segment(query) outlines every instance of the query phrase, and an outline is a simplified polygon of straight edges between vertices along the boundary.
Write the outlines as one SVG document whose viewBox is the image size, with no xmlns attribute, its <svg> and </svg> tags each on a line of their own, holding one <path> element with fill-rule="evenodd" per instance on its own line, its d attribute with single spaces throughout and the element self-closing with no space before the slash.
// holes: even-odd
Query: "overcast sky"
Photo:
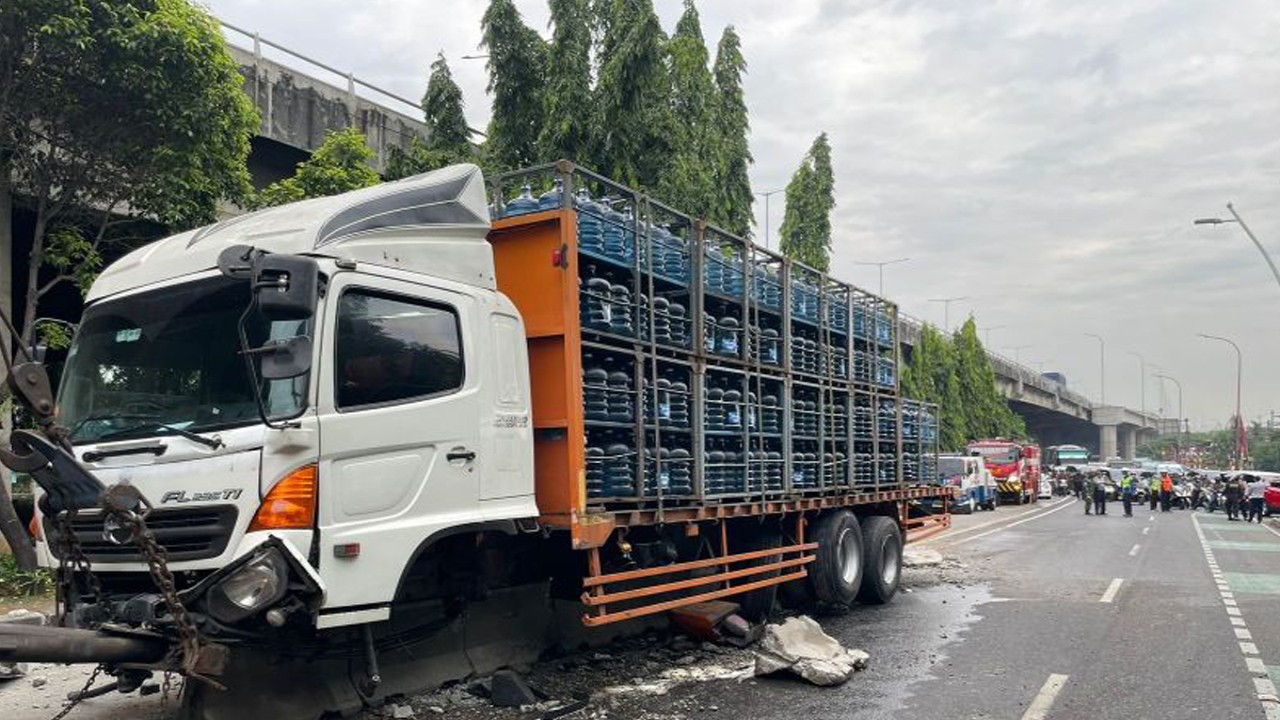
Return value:
<svg viewBox="0 0 1280 720">
<path fill-rule="evenodd" d="M 942 326 L 943 309 L 929 298 L 969 296 L 951 307 L 952 326 L 971 312 L 990 332 L 994 350 L 1066 374 L 1071 386 L 1096 399 L 1100 390 L 1098 344 L 1083 332 L 1106 338 L 1106 402 L 1140 407 L 1140 361 L 1183 382 L 1185 412 L 1196 428 L 1224 424 L 1234 405 L 1235 355 L 1228 345 L 1196 338 L 1198 331 L 1231 337 L 1244 351 L 1244 415 L 1255 419 L 1280 410 L 1280 290 L 1261 257 L 1237 226 L 1192 227 L 1193 217 L 1224 215 L 1231 200 L 1266 246 L 1280 254 L 1280 8 L 1276 0 L 1025 0 L 1018 2 L 775 0 L 703 0 L 698 4 L 711 51 L 726 23 L 738 27 L 749 66 L 745 89 L 751 114 L 754 190 L 781 189 L 817 132 L 830 133 L 836 170 L 833 274 L 875 291 L 877 270 L 853 263 L 911 257 L 910 262 L 885 269 L 885 292 L 907 312 Z M 485 0 L 208 0 L 217 16 L 408 98 L 420 98 L 434 54 L 444 51 L 465 94 L 469 122 L 482 129 L 489 115 L 483 60 L 461 59 L 476 52 Z M 516 2 L 530 24 L 547 36 L 545 0 Z M 679 0 L 657 0 L 664 26 L 671 30 L 682 8 Z M 1163 404 L 1158 380 L 1147 382 L 1146 407 L 1155 411 Z M 1177 413 L 1177 390 L 1168 383 L 1163 402 L 1168 417 Z M 782 217 L 781 193 L 772 202 L 773 243 Z M 764 206 L 757 202 L 757 238 L 764 236 Z"/>
</svg>

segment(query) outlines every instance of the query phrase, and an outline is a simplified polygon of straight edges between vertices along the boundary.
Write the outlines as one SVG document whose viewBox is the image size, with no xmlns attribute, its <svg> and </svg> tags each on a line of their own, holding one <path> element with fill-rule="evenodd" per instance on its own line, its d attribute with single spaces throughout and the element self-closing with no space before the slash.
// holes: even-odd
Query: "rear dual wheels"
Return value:
<svg viewBox="0 0 1280 720">
<path fill-rule="evenodd" d="M 860 519 L 848 511 L 837 511 L 822 517 L 815 523 L 811 537 L 818 545 L 815 562 L 809 565 L 809 591 L 815 599 L 826 605 L 847 606 L 858 600 L 866 603 L 881 604 L 889 602 L 896 593 L 901 575 L 903 542 L 899 527 L 893 519 L 885 516 L 868 516 Z"/>
<path fill-rule="evenodd" d="M 857 597 L 862 584 L 864 563 L 863 532 L 857 517 L 847 510 L 840 510 L 820 517 L 813 527 L 811 540 L 818 544 L 815 561 L 809 565 L 809 589 L 814 598 L 823 604 L 834 605 L 850 605 Z"/>
<path fill-rule="evenodd" d="M 895 521 L 885 515 L 864 517 L 862 523 L 863 567 L 865 571 L 857 598 L 866 604 L 887 604 L 897 592 L 901 576 L 903 544 L 901 531 Z"/>
</svg>

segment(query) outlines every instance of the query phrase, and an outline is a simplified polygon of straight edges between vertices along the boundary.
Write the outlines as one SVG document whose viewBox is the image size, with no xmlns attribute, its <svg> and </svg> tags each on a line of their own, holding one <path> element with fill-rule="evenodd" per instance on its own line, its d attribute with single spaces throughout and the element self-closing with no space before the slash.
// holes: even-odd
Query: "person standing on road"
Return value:
<svg viewBox="0 0 1280 720">
<path fill-rule="evenodd" d="M 1097 515 L 1106 515 L 1106 497 L 1107 485 L 1103 480 L 1104 474 L 1101 473 L 1095 478 L 1093 494 L 1094 510 Z"/>
<path fill-rule="evenodd" d="M 1237 520 L 1237 514 L 1240 509 L 1240 504 L 1242 497 L 1240 482 L 1234 478 L 1229 478 L 1225 483 L 1223 494 L 1224 496 L 1227 516 L 1229 520 Z"/>
<path fill-rule="evenodd" d="M 1085 515 L 1091 515 L 1093 507 L 1093 496 L 1095 483 L 1092 475 L 1084 475 L 1081 479 L 1082 496 L 1084 500 L 1085 510 Z"/>
<path fill-rule="evenodd" d="M 1247 509 L 1246 522 L 1252 522 L 1255 518 L 1260 525 L 1263 521 L 1265 499 L 1265 492 L 1268 485 L 1267 481 L 1260 477 L 1255 477 L 1254 481 L 1248 484 L 1247 497 L 1247 501 L 1248 505 Z"/>
<path fill-rule="evenodd" d="M 1124 510 L 1124 516 L 1128 518 L 1133 518 L 1132 507 L 1133 501 L 1136 490 L 1136 484 L 1134 479 L 1127 469 L 1122 472 L 1121 487 L 1121 492 Z"/>
<path fill-rule="evenodd" d="M 1161 487 L 1161 479 L 1153 473 L 1149 475 L 1150 479 L 1148 484 L 1150 509 L 1153 513 L 1156 509 Z"/>
<path fill-rule="evenodd" d="M 1169 512 L 1173 488 L 1173 483 L 1172 479 L 1168 473 L 1164 473 L 1160 480 L 1160 486 L 1159 495 L 1161 510 L 1163 512 Z"/>
</svg>

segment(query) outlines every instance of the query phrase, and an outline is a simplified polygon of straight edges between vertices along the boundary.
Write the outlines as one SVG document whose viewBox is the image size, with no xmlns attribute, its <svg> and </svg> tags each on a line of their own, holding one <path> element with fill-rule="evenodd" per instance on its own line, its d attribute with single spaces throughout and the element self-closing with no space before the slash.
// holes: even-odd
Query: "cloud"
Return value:
<svg viewBox="0 0 1280 720">
<path fill-rule="evenodd" d="M 950 317 L 974 312 L 980 325 L 1006 325 L 993 334 L 994 348 L 1031 344 L 1022 354 L 1098 394 L 1098 345 L 1084 331 L 1107 337 L 1107 400 L 1137 406 L 1142 399 L 1136 351 L 1184 384 L 1186 412 L 1199 425 L 1224 422 L 1234 403 L 1234 368 L 1227 348 L 1194 337 L 1200 331 L 1233 336 L 1245 351 L 1245 414 L 1257 418 L 1280 404 L 1280 378 L 1268 371 L 1280 348 L 1280 289 L 1238 226 L 1191 227 L 1193 217 L 1224 214 L 1226 201 L 1234 201 L 1257 234 L 1280 252 L 1280 51 L 1280 7 L 1270 0 L 1205 3 L 1198 0 L 1119 0 L 1089 4 L 1070 0 L 999 0 L 962 4 L 951 0 L 704 0 L 698 4 L 710 45 L 727 23 L 738 27 L 749 65 L 746 88 L 752 123 L 753 180 L 757 190 L 781 188 L 818 131 L 830 132 L 837 178 L 833 274 L 874 288 L 877 271 L 852 262 L 911 256 L 911 262 L 885 269 L 886 292 L 909 312 L 941 324 L 942 312 L 930 297 L 968 295 Z M 483 0 L 425 3 L 418 0 L 211 0 L 219 16 L 410 98 L 420 97 L 434 53 L 445 51 L 465 92 L 471 125 L 482 128 L 488 116 L 483 62 L 460 59 L 477 51 Z M 545 2 L 517 2 L 528 21 L 545 34 Z M 669 29 L 681 10 L 678 0 L 658 0 L 659 13 Z M 780 194 L 771 202 L 773 242 L 783 214 Z M 1148 406 L 1160 403 L 1156 381 L 1148 378 Z M 757 207 L 758 237 L 764 233 L 763 201 Z"/>
</svg>

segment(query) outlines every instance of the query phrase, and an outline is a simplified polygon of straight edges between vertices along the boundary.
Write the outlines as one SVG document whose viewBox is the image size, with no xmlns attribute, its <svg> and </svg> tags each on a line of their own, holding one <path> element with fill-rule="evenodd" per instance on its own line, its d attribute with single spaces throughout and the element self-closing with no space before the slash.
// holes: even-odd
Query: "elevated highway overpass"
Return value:
<svg viewBox="0 0 1280 720">
<path fill-rule="evenodd" d="M 1118 406 L 1099 406 L 1085 396 L 1069 389 L 1066 385 L 1005 357 L 987 350 L 995 373 L 997 385 L 1012 409 L 1025 420 L 1030 434 L 1043 445 L 1074 444 L 1084 446 L 1104 458 L 1117 456 L 1127 459 L 1133 459 L 1138 444 L 1153 437 L 1166 425 L 1158 415 Z M 922 321 L 903 314 L 900 318 L 900 335 L 904 359 L 909 357 L 920 337 Z"/>
</svg>

